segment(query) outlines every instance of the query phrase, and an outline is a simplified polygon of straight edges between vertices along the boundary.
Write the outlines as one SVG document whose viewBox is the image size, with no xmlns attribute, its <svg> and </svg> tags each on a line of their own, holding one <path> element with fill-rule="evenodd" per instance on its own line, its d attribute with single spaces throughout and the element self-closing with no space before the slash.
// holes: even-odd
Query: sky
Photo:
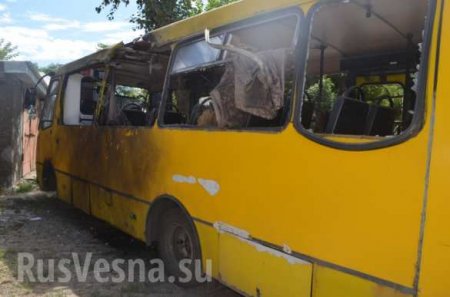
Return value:
<svg viewBox="0 0 450 297">
<path fill-rule="evenodd" d="M 113 44 L 123 41 L 128 42 L 142 35 L 143 31 L 133 31 L 134 24 L 129 23 L 130 16 L 137 10 L 135 4 L 131 4 L 127 7 L 122 5 L 116 13 L 115 20 L 111 21 L 107 20 L 107 10 L 99 14 L 94 10 L 102 0 L 0 0 L 0 37 L 16 45 L 20 54 L 15 60 L 25 60 L 35 62 L 41 66 L 45 66 L 51 63 L 66 63 L 82 57 L 95 51 L 98 43 Z"/>
</svg>

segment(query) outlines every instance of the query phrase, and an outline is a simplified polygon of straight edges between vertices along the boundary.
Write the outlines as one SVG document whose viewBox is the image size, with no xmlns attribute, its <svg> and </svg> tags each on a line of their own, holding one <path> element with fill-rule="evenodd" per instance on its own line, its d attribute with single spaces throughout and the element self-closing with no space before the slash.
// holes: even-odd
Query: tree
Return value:
<svg viewBox="0 0 450 297">
<path fill-rule="evenodd" d="M 52 63 L 46 66 L 40 67 L 39 66 L 39 71 L 43 73 L 47 74 L 51 72 L 55 72 L 63 65 L 58 63 Z"/>
<path fill-rule="evenodd" d="M 237 0 L 209 0 L 205 3 L 201 0 L 136 0 L 138 11 L 132 16 L 130 21 L 136 24 L 138 29 L 143 29 L 150 31 L 169 24 L 220 6 L 236 1 Z M 107 17 L 111 20 L 114 19 L 115 13 L 122 3 L 124 6 L 129 5 L 131 0 L 102 0 L 101 4 L 95 9 L 99 13 L 108 7 L 110 7 Z"/>
<path fill-rule="evenodd" d="M 195 9 L 192 10 L 190 16 L 194 16 L 194 15 L 220 7 L 233 2 L 238 1 L 236 0 L 208 0 L 207 2 L 200 0 L 196 0 L 194 1 L 195 5 Z"/>
<path fill-rule="evenodd" d="M 20 55 L 19 54 L 17 51 L 17 46 L 13 46 L 11 42 L 7 42 L 3 39 L 0 39 L 0 60 L 10 60 L 15 58 Z"/>
<path fill-rule="evenodd" d="M 208 11 L 222 6 L 236 1 L 237 0 L 209 0 L 205 7 L 205 11 Z"/>
<path fill-rule="evenodd" d="M 323 79 L 323 83 L 322 96 L 320 96 L 320 89 L 319 82 L 316 82 L 307 88 L 306 93 L 309 99 L 316 103 L 317 107 L 318 108 L 324 111 L 328 111 L 332 108 L 337 97 L 337 89 L 335 84 L 330 77 L 325 76 Z"/>
<path fill-rule="evenodd" d="M 139 29 L 145 29 L 149 31 L 154 29 L 171 23 L 190 16 L 192 12 L 196 7 L 190 0 L 136 0 L 138 10 L 131 18 L 131 22 L 135 23 Z M 102 0 L 102 3 L 95 9 L 99 13 L 107 7 L 111 7 L 107 17 L 111 20 L 114 19 L 114 15 L 121 4 L 129 5 L 130 0 Z"/>
<path fill-rule="evenodd" d="M 110 45 L 103 43 L 97 43 L 97 51 L 98 51 L 109 48 L 110 46 Z"/>
</svg>

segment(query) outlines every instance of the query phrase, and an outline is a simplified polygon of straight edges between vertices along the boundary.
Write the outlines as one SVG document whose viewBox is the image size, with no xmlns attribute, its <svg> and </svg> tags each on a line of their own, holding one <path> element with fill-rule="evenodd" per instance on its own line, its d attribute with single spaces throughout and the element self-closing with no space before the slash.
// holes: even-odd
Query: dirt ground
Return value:
<svg viewBox="0 0 450 297">
<path fill-rule="evenodd" d="M 0 196 L 0 296 L 30 296 L 63 297 L 67 296 L 94 297 L 119 296 L 134 297 L 142 296 L 161 297 L 177 296 L 182 297 L 200 297 L 204 296 L 235 297 L 240 296 L 230 290 L 214 282 L 192 289 L 182 289 L 170 283 L 141 283 L 137 281 L 133 282 L 113 283 L 100 283 L 95 280 L 92 265 L 89 271 L 87 281 L 81 283 L 74 280 L 68 283 L 53 283 L 19 282 L 17 278 L 17 254 L 23 252 L 30 253 L 38 259 L 56 259 L 71 258 L 71 253 L 75 252 L 84 255 L 89 252 L 93 253 L 92 260 L 103 258 L 110 260 L 118 258 L 123 259 L 150 259 L 155 254 L 142 243 L 133 239 L 108 225 L 85 214 L 65 204 L 49 194 L 36 192 L 27 194 Z"/>
</svg>

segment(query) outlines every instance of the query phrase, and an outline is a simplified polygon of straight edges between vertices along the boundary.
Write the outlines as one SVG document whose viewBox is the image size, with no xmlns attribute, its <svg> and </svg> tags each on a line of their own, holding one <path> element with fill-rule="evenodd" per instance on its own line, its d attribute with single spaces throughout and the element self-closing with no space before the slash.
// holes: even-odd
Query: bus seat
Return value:
<svg viewBox="0 0 450 297">
<path fill-rule="evenodd" d="M 166 111 L 165 115 L 164 116 L 164 123 L 169 125 L 178 124 L 186 124 L 186 118 L 181 114 L 175 111 Z"/>
<path fill-rule="evenodd" d="M 313 103 L 310 101 L 305 101 L 303 102 L 302 113 L 302 119 L 301 117 L 302 124 L 305 129 L 310 129 L 313 117 L 314 111 L 314 103 Z"/>
<path fill-rule="evenodd" d="M 366 128 L 367 118 L 369 111 L 370 107 L 368 103 L 346 97 L 338 97 L 331 113 L 327 126 L 326 133 L 331 134 L 358 135 L 364 135 Z"/>
<path fill-rule="evenodd" d="M 366 127 L 366 135 L 377 136 L 385 136 L 393 134 L 395 119 L 395 111 L 393 108 L 385 107 L 375 105 L 371 105 L 369 110 Z"/>
<path fill-rule="evenodd" d="M 249 114 L 249 120 L 247 125 L 247 129 L 249 127 L 278 127 L 283 126 L 285 117 L 284 116 L 284 109 L 280 109 L 278 112 L 277 116 L 273 119 L 269 120 L 264 118 Z"/>
<path fill-rule="evenodd" d="M 123 112 L 132 126 L 145 126 L 146 124 L 146 113 L 142 111 L 138 110 L 123 110 Z"/>
<path fill-rule="evenodd" d="M 160 92 L 156 92 L 158 93 L 152 93 L 151 96 L 149 111 L 147 112 L 146 121 L 147 125 L 149 126 L 153 126 L 157 119 L 162 96 Z"/>
</svg>

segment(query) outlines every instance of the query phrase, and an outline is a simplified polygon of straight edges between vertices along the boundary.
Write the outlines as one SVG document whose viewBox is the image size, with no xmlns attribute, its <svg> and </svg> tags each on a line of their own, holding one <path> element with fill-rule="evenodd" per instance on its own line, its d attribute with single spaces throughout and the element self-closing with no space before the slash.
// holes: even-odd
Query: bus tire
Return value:
<svg viewBox="0 0 450 297">
<path fill-rule="evenodd" d="M 195 269 L 201 269 L 201 251 L 196 232 L 193 225 L 182 211 L 178 208 L 172 208 L 163 213 L 161 221 L 161 231 L 158 240 L 158 252 L 160 257 L 164 264 L 164 268 L 168 278 L 169 282 L 173 282 L 169 279 L 171 276 L 174 283 L 182 287 L 190 287 L 198 285 L 195 279 L 195 275 L 200 273 L 198 270 L 196 273 Z M 180 261 L 188 258 L 190 264 L 184 262 L 183 268 L 180 267 Z M 186 269 L 188 269 L 190 276 L 186 273 Z"/>
</svg>

